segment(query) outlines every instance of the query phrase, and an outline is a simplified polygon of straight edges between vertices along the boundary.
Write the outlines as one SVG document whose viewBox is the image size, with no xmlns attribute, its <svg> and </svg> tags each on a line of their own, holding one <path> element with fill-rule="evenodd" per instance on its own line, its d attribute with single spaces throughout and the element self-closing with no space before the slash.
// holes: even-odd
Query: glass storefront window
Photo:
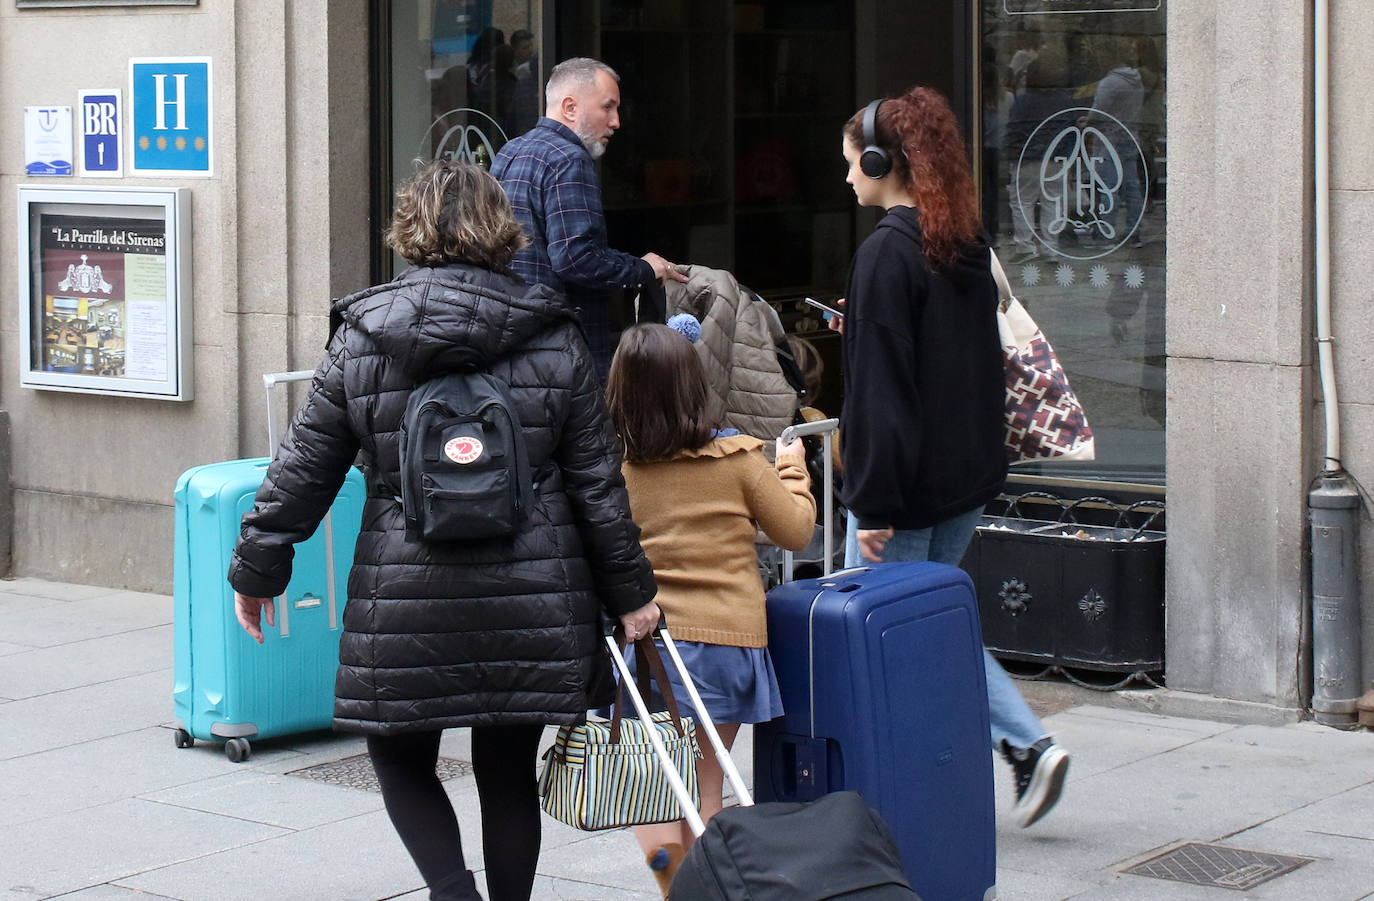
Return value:
<svg viewBox="0 0 1374 901">
<path fill-rule="evenodd" d="M 509 139 L 528 130 L 542 113 L 542 74 L 538 50 L 539 3 L 488 0 L 398 0 L 392 3 L 393 142 L 397 148 L 413 147 L 413 157 L 432 158 L 440 155 L 484 164 Z M 408 168 L 410 159 L 399 161 Z"/>
<path fill-rule="evenodd" d="M 775 304 L 787 329 L 815 342 L 831 374 L 823 401 L 838 410 L 839 341 L 799 298 L 835 299 L 843 293 L 848 260 L 874 220 L 852 204 L 837 150 L 841 124 L 869 99 L 924 82 L 945 92 L 977 135 L 985 221 L 1015 289 L 1055 345 L 1097 435 L 1096 462 L 1017 467 L 1018 472 L 1049 477 L 1164 484 L 1166 131 L 1165 126 L 1165 0 L 964 0 L 951 4 L 906 4 L 891 0 L 700 0 L 373 0 L 379 50 L 379 177 L 373 187 L 376 221 L 389 219 L 394 187 L 410 175 L 413 159 L 445 156 L 488 165 L 507 140 L 531 128 L 542 113 L 544 80 L 556 60 L 584 54 L 604 59 L 622 75 L 622 126 L 601 163 L 602 198 L 612 246 L 638 255 L 652 250 L 678 261 L 725 269 Z M 374 267 L 380 280 L 400 267 L 378 243 Z"/>
<path fill-rule="evenodd" d="M 554 11 L 559 59 L 583 54 L 604 60 L 621 75 L 621 126 L 600 163 L 602 197 L 611 245 L 631 253 L 658 252 L 673 261 L 729 271 L 740 283 L 772 302 L 785 329 L 811 343 L 828 374 L 817 403 L 823 409 L 840 409 L 840 342 L 802 297 L 833 299 L 842 296 L 854 238 L 855 208 L 838 151 L 841 127 L 855 109 L 855 7 L 841 0 L 558 0 Z"/>
<path fill-rule="evenodd" d="M 981 0 L 981 128 L 984 218 L 1012 285 L 1052 342 L 1087 413 L 1096 436 L 1097 458 L 1093 463 L 1018 467 L 1018 471 L 1057 476 L 1162 484 L 1164 476 L 1165 376 L 1165 224 L 1167 137 L 1165 127 L 1165 8 L 1163 0 Z"/>
<path fill-rule="evenodd" d="M 636 253 L 654 249 L 671 259 L 728 270 L 750 288 L 771 299 L 811 294 L 835 297 L 842 293 L 855 209 L 837 160 L 838 131 L 854 109 L 853 7 L 840 1 L 797 3 L 790 0 L 561 0 L 556 6 L 560 56 L 587 55 L 602 59 L 621 74 L 622 126 L 601 163 L 603 194 L 611 240 Z"/>
<path fill-rule="evenodd" d="M 381 17 L 389 37 L 387 73 L 388 93 L 390 188 L 410 176 L 414 160 L 444 157 L 476 163 L 486 168 L 507 140 L 531 128 L 543 112 L 543 85 L 547 74 L 540 54 L 543 5 L 539 0 L 392 0 L 382 3 Z"/>
</svg>

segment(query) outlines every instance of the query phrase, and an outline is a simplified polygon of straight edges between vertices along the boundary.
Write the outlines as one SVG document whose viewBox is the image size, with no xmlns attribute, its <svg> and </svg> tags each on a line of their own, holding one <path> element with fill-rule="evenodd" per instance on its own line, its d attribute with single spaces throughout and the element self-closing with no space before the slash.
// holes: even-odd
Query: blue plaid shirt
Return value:
<svg viewBox="0 0 1374 901">
<path fill-rule="evenodd" d="M 581 311 L 588 344 L 604 377 L 615 342 L 606 293 L 615 287 L 636 290 L 654 280 L 653 268 L 641 258 L 609 248 L 598 177 L 593 160 L 572 129 L 545 116 L 528 132 L 502 146 L 490 170 L 501 183 L 531 244 L 517 253 L 510 268 L 528 282 L 547 285 L 565 293 Z"/>
</svg>

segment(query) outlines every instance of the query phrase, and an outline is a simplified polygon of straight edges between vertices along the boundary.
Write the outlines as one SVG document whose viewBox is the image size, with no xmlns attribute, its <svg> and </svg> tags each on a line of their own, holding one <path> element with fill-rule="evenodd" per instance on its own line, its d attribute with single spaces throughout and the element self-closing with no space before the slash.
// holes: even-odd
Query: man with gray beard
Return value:
<svg viewBox="0 0 1374 901">
<path fill-rule="evenodd" d="M 601 157 L 612 135 L 619 127 L 620 79 L 611 67 L 591 58 L 573 58 L 554 66 L 546 88 L 546 113 L 529 132 L 508 142 L 498 153 L 491 170 L 502 185 L 531 244 L 516 254 L 510 268 L 528 282 L 543 284 L 564 292 L 580 310 L 584 331 L 603 381 L 616 344 L 608 308 L 607 292 L 614 289 L 637 291 L 665 278 L 687 281 L 672 263 L 652 251 L 639 257 L 609 247 L 595 160 Z"/>
</svg>

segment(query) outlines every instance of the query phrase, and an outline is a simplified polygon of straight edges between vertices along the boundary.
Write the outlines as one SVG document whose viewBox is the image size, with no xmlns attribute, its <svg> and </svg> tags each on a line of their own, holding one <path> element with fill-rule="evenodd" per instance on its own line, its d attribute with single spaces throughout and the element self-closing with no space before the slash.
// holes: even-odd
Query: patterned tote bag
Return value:
<svg viewBox="0 0 1374 901">
<path fill-rule="evenodd" d="M 1008 461 L 1012 463 L 1054 459 L 1061 460 L 1092 461 L 1095 454 L 1094 438 L 1081 404 L 1070 386 L 1065 372 L 1052 347 L 1021 302 L 1014 295 L 996 253 L 990 250 L 990 266 L 999 290 L 998 329 L 1006 361 L 1006 446 Z"/>
<path fill-rule="evenodd" d="M 700 804 L 695 764 L 698 753 L 694 722 L 681 715 L 652 637 L 635 641 L 638 688 L 642 697 L 648 698 L 650 671 L 669 710 L 652 714 L 649 723 L 637 718 L 622 718 L 626 686 L 622 686 L 622 702 L 616 704 L 611 721 L 561 726 L 546 756 L 539 786 L 543 809 L 554 818 L 577 829 L 592 830 L 675 821 L 685 816 L 655 755 L 647 730 L 656 730 L 695 804 Z"/>
</svg>

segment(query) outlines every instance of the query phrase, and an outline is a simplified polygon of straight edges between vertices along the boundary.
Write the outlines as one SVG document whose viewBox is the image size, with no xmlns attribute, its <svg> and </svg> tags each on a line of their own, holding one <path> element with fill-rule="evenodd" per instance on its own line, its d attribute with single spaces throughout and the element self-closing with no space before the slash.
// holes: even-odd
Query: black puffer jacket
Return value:
<svg viewBox="0 0 1374 901">
<path fill-rule="evenodd" d="M 361 449 L 369 488 L 348 591 L 336 689 L 335 726 L 341 730 L 383 734 L 468 725 L 577 722 L 610 675 L 601 645 L 598 613 L 621 615 L 654 599 L 655 585 L 630 515 L 618 450 L 583 336 L 566 303 L 546 287 L 528 287 L 509 276 L 458 265 L 410 269 L 392 282 L 340 300 L 334 306 L 344 319 L 245 521 L 228 576 L 235 590 L 252 597 L 279 595 L 290 578 L 292 544 L 312 534 Z M 532 472 L 544 472 L 529 525 L 514 538 L 436 546 L 407 540 L 399 500 L 399 428 L 411 388 L 435 374 L 485 365 L 510 385 L 526 437 Z"/>
</svg>

